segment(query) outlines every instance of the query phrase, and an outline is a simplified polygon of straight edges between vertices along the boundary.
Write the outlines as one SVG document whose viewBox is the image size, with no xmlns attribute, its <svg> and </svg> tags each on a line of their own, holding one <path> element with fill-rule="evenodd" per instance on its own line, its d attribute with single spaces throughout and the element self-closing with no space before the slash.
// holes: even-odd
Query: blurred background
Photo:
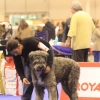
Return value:
<svg viewBox="0 0 100 100">
<path fill-rule="evenodd" d="M 38 24 L 41 24 L 41 20 L 42 16 L 46 15 L 49 16 L 53 24 L 54 22 L 55 26 L 57 22 L 67 21 L 66 20 L 66 19 L 72 16 L 70 9 L 71 5 L 71 2 L 74 0 L 0 0 L 0 22 L 5 21 L 10 22 L 12 25 L 13 26 L 15 22 L 20 22 L 21 19 L 26 19 L 26 20 L 31 26 L 33 30 Z M 100 14 L 99 12 L 100 8 L 99 3 L 100 5 L 100 0 L 78 0 L 82 3 L 83 9 L 83 10 L 87 12 L 91 15 L 93 19 L 100 18 Z"/>
</svg>

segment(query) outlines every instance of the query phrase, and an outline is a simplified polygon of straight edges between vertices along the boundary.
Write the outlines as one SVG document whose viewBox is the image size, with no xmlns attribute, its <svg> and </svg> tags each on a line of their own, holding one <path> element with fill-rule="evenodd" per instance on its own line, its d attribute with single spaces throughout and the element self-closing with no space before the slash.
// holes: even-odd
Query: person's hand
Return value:
<svg viewBox="0 0 100 100">
<path fill-rule="evenodd" d="M 63 46 L 64 48 L 65 44 L 64 41 L 63 43 L 62 41 L 61 46 Z"/>
<path fill-rule="evenodd" d="M 28 78 L 23 78 L 23 83 L 27 85 L 31 84 L 30 83 L 27 79 Z"/>
<path fill-rule="evenodd" d="M 65 45 L 66 47 L 70 47 L 70 41 L 68 40 L 66 40 Z"/>
<path fill-rule="evenodd" d="M 45 73 L 49 73 L 50 72 L 50 68 L 51 67 L 47 66 L 45 72 Z"/>
</svg>

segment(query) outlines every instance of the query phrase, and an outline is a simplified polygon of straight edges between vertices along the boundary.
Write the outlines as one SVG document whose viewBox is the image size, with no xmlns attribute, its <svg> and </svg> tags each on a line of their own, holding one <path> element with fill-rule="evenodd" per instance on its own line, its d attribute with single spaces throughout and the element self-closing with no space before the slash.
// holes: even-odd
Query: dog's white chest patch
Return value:
<svg viewBox="0 0 100 100">
<path fill-rule="evenodd" d="M 41 78 L 39 73 L 36 72 L 37 82 L 39 85 L 43 85 L 44 87 L 44 83 Z"/>
<path fill-rule="evenodd" d="M 38 79 L 38 84 L 43 85 L 44 85 L 44 82 L 40 79 Z"/>
</svg>

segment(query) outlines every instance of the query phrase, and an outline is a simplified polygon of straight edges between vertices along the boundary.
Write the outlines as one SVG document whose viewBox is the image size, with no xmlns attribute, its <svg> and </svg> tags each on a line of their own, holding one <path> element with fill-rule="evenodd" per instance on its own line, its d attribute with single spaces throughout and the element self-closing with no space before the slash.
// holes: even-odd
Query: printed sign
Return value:
<svg viewBox="0 0 100 100">
<path fill-rule="evenodd" d="M 83 62 L 85 63 L 79 63 L 79 64 L 81 68 L 80 77 L 78 87 L 79 100 L 100 100 L 100 63 L 95 63 L 85 62 L 87 63 Z M 61 90 L 60 100 L 69 100 L 67 95 L 65 94 L 63 90 Z"/>
</svg>

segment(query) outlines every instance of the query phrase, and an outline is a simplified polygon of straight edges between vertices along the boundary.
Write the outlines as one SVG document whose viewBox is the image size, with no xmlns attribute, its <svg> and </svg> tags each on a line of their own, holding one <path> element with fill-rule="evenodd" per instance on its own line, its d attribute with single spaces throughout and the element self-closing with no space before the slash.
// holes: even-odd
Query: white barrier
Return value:
<svg viewBox="0 0 100 100">
<path fill-rule="evenodd" d="M 81 70 L 80 77 L 78 87 L 79 100 L 100 100 L 100 63 L 96 63 L 92 62 L 94 63 L 88 62 L 81 62 L 79 63 Z M 69 100 L 65 93 L 62 91 L 64 90 L 61 91 L 60 100 Z"/>
</svg>

